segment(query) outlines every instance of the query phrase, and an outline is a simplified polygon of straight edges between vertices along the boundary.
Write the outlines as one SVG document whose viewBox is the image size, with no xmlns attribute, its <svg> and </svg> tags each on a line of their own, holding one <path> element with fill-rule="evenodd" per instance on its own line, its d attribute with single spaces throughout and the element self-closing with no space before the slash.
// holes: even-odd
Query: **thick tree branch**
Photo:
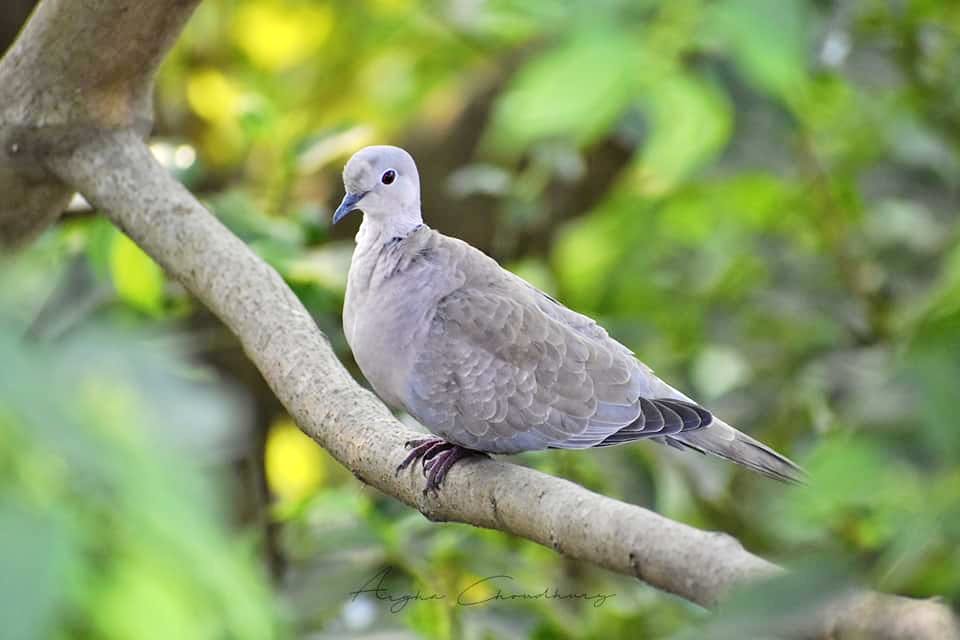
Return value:
<svg viewBox="0 0 960 640">
<path fill-rule="evenodd" d="M 24 243 L 53 223 L 71 198 L 72 191 L 48 173 L 41 159 L 50 153 L 74 147 L 99 129 L 127 128 L 148 134 L 152 118 L 152 86 L 156 70 L 200 0 L 44 0 L 0 63 L 0 193 L 4 194 L 0 210 L 0 250 Z"/>
<path fill-rule="evenodd" d="M 7 138 L 0 152 L 0 186 L 26 196 L 0 205 L 0 238 L 10 229 L 37 231 L 68 192 L 78 189 L 206 305 L 238 336 L 247 354 L 300 427 L 362 480 L 437 520 L 457 521 L 505 531 L 553 548 L 559 552 L 628 575 L 707 607 L 716 604 L 736 585 L 780 573 L 780 568 L 750 553 L 728 535 L 701 531 L 527 468 L 490 460 L 474 460 L 454 468 L 440 496 L 423 496 L 424 480 L 419 473 L 393 474 L 405 452 L 401 443 L 415 434 L 401 426 L 375 397 L 355 383 L 338 361 L 324 336 L 282 278 L 221 224 L 157 163 L 141 139 L 153 70 L 197 0 L 45 0 L 12 53 L 0 62 L 0 139 Z M 792 633 L 805 637 L 960 638 L 951 611 L 938 603 L 860 592 L 809 616 L 810 623 Z M 93 52 L 106 46 L 113 54 Z"/>
</svg>

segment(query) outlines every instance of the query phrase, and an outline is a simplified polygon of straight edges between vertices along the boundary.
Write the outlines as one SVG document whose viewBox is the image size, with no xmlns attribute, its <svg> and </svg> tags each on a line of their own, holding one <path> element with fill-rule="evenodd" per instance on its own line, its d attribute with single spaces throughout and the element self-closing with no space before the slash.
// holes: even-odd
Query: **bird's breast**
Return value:
<svg viewBox="0 0 960 640">
<path fill-rule="evenodd" d="M 395 261 L 382 256 L 373 260 L 365 260 L 362 255 L 356 255 L 349 275 L 344 310 L 344 333 L 358 366 L 379 396 L 389 404 L 402 408 L 411 369 L 426 337 L 436 309 L 437 289 L 429 285 L 430 274 L 428 268 L 412 267 L 417 270 L 397 274 Z"/>
</svg>

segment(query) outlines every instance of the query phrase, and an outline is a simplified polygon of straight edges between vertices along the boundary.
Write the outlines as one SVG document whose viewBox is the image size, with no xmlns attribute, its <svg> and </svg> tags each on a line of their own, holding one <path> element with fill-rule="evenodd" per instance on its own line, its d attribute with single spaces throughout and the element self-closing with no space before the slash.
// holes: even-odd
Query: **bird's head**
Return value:
<svg viewBox="0 0 960 640">
<path fill-rule="evenodd" d="M 346 194 L 333 216 L 333 224 L 337 223 L 354 210 L 360 210 L 365 216 L 376 219 L 382 223 L 389 223 L 395 218 L 420 220 L 420 186 L 418 172 L 413 158 L 402 148 L 391 146 L 368 146 L 354 154 L 344 168 L 343 177 Z"/>
</svg>

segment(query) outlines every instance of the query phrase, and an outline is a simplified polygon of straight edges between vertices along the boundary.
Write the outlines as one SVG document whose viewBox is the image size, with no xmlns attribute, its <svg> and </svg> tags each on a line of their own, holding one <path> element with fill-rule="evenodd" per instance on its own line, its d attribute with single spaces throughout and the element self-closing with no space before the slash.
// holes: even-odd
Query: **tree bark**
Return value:
<svg viewBox="0 0 960 640">
<path fill-rule="evenodd" d="M 0 250 L 12 248 L 29 241 L 56 220 L 72 196 L 72 189 L 50 174 L 42 158 L 75 147 L 101 129 L 133 129 L 145 137 L 152 125 L 152 88 L 156 69 L 200 0 L 83 0 L 43 0 L 0 64 L 0 193 L 4 194 L 0 214 Z"/>
<path fill-rule="evenodd" d="M 657 588 L 711 608 L 738 585 L 779 574 L 783 569 L 750 553 L 729 535 L 698 530 L 646 510 L 593 493 L 575 484 L 509 463 L 480 459 L 460 464 L 452 471 L 439 495 L 425 495 L 422 474 L 393 472 L 406 453 L 402 442 L 416 435 L 399 424 L 381 402 L 351 379 L 304 307 L 278 274 L 217 220 L 155 160 L 142 139 L 149 116 L 150 85 L 157 65 L 198 0 L 44 0 L 22 37 L 0 64 L 0 140 L 4 140 L 0 186 L 19 196 L 0 205 L 0 237 L 22 242 L 54 219 L 59 205 L 74 189 L 81 192 L 226 324 L 300 427 L 362 480 L 438 521 L 456 521 L 499 530 L 533 540 L 566 555 L 639 578 Z M 799 637 L 960 638 L 952 612 L 940 603 L 860 591 L 809 615 L 809 624 L 789 632 Z"/>
</svg>

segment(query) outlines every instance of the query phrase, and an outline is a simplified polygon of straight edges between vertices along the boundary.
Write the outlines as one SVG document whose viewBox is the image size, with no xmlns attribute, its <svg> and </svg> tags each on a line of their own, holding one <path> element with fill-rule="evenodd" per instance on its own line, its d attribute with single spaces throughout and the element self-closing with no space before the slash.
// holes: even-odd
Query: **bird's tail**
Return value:
<svg viewBox="0 0 960 640">
<path fill-rule="evenodd" d="M 791 460 L 764 444 L 714 417 L 712 422 L 704 428 L 668 436 L 670 440 L 703 453 L 708 453 L 728 460 L 779 481 L 798 484 L 806 484 L 806 472 Z"/>
</svg>

